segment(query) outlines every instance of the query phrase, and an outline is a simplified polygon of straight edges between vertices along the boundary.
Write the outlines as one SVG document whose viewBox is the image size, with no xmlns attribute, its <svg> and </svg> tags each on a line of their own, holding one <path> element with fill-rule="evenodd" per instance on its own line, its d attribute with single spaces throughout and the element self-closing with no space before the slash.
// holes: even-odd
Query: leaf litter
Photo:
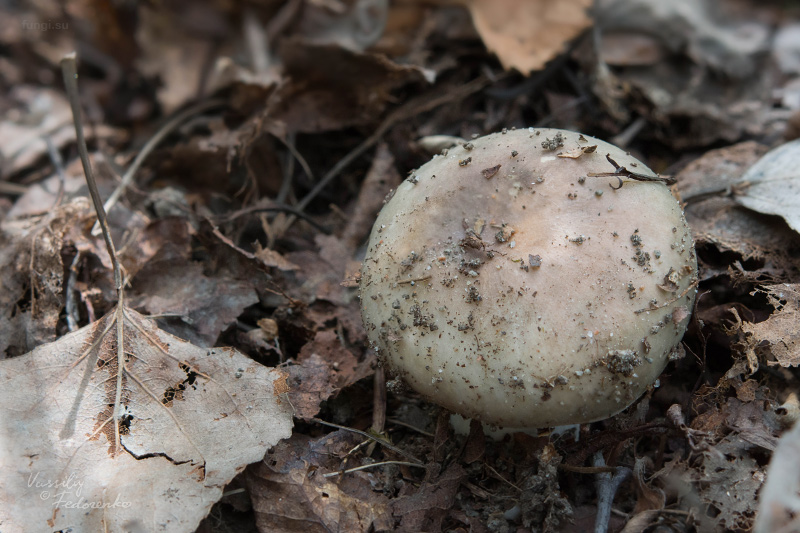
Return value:
<svg viewBox="0 0 800 533">
<path fill-rule="evenodd" d="M 0 521 L 10 531 L 22 531 L 31 526 L 36 528 L 94 530 L 194 530 L 233 477 L 246 465 L 263 457 L 266 449 L 291 433 L 291 411 L 287 401 L 280 398 L 287 390 L 285 373 L 258 365 L 231 348 L 205 350 L 165 333 L 141 315 L 126 306 L 120 268 L 86 150 L 77 100 L 75 54 L 63 60 L 64 77 L 73 103 L 73 114 L 81 159 L 113 267 L 118 303 L 112 312 L 92 324 L 0 365 L 3 399 L 0 432 L 4 506 Z M 231 449 L 230 434 L 237 434 L 237 448 Z"/>
<path fill-rule="evenodd" d="M 46 489 L 27 482 L 83 482 L 82 495 L 98 477 L 106 484 L 104 503 L 123 480 L 164 474 L 130 500 L 131 517 L 184 524 L 173 529 L 275 531 L 318 530 L 586 531 L 614 504 L 607 530 L 733 531 L 788 523 L 795 508 L 791 477 L 800 467 L 793 456 L 772 452 L 792 445 L 791 423 L 797 418 L 796 299 L 800 237 L 789 222 L 793 214 L 785 182 L 743 177 L 766 151 L 796 137 L 800 125 L 796 35 L 800 13 L 787 4 L 631 1 L 600 1 L 585 15 L 585 2 L 567 2 L 574 13 L 536 33 L 528 28 L 564 13 L 543 2 L 469 2 L 345 0 L 104 6 L 46 0 L 33 7 L 1 6 L 0 107 L 11 122 L 0 129 L 2 245 L 2 335 L 11 366 L 37 356 L 26 377 L 12 376 L 2 401 L 54 426 L 0 435 L 4 446 L 23 452 L 0 469 L 11 490 L 0 494 L 1 508 L 15 511 Z M 697 245 L 700 296 L 679 357 L 634 407 L 612 419 L 561 432 L 515 433 L 497 442 L 473 426 L 468 437 L 452 433 L 446 416 L 392 379 L 386 385 L 365 340 L 355 290 L 362 245 L 377 211 L 396 185 L 431 156 L 429 139 L 465 142 L 474 134 L 534 125 L 572 128 L 611 140 L 636 154 L 662 175 L 675 177 Z M 108 253 L 92 226 L 63 99 L 51 83 L 61 52 L 77 48 L 102 52 L 86 56 L 81 75 L 101 189 L 111 190 L 121 167 L 126 185 L 108 220 L 128 282 L 120 312 Z M 261 423 L 248 405 L 297 417 L 291 436 L 260 432 L 247 453 L 231 437 Z M 40 138 L 47 133 L 66 160 L 63 202 L 52 212 L 53 232 L 36 230 L 34 271 L 29 267 L 33 228 L 48 216 L 60 189 L 57 167 Z M 609 500 L 599 480 L 627 470 L 634 473 Z M 230 463 L 215 451 L 215 427 L 226 427 Z M 119 315 L 128 348 L 118 356 L 115 323 L 101 341 L 100 335 Z M 73 511 L 34 502 L 58 521 Z M 784 212 L 749 205 L 749 196 L 766 198 Z M 123 369 L 119 413 L 116 402 L 114 364 Z M 34 464 L 50 462 L 60 474 L 36 474 Z M 170 506 L 176 517 L 155 518 Z M 766 469 L 774 453 L 782 464 Z M 772 477 L 782 488 L 765 490 Z M 235 345 L 241 356 L 217 345 Z M 238 390 L 251 373 L 257 380 Z"/>
</svg>

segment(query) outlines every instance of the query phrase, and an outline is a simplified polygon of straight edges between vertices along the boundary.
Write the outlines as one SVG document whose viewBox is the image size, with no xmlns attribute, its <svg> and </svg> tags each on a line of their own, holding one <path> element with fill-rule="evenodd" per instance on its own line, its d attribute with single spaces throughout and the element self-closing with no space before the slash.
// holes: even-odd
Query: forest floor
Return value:
<svg viewBox="0 0 800 533">
<path fill-rule="evenodd" d="M 761 506 L 760 531 L 798 531 L 800 454 L 780 453 L 800 443 L 790 429 L 800 413 L 796 392 L 800 386 L 800 179 L 791 163 L 774 163 L 781 179 L 748 182 L 745 173 L 771 149 L 800 137 L 800 9 L 788 2 L 598 1 L 589 16 L 590 1 L 305 0 L 125 2 L 44 0 L 26 5 L 0 1 L 0 350 L 0 365 L 100 320 L 118 301 L 104 238 L 96 232 L 59 65 L 64 53 L 78 52 L 81 104 L 92 163 L 104 200 L 130 176 L 108 219 L 127 281 L 127 305 L 145 315 L 160 315 L 159 328 L 202 348 L 233 346 L 256 365 L 283 370 L 294 417 L 293 432 L 231 480 L 217 504 L 197 507 L 198 532 L 445 531 L 493 532 L 593 530 L 599 506 L 611 506 L 609 532 L 751 531 Z M 698 296 L 679 360 L 670 363 L 656 386 L 622 414 L 560 435 L 516 433 L 495 442 L 474 426 L 469 437 L 454 435 L 445 412 L 406 389 L 386 388 L 361 322 L 357 288 L 366 239 L 387 194 L 430 158 L 435 134 L 467 139 L 502 129 L 548 127 L 580 131 L 623 147 L 662 175 L 672 176 L 695 241 L 698 263 Z M 597 503 L 615 475 L 621 483 L 608 504 Z"/>
</svg>

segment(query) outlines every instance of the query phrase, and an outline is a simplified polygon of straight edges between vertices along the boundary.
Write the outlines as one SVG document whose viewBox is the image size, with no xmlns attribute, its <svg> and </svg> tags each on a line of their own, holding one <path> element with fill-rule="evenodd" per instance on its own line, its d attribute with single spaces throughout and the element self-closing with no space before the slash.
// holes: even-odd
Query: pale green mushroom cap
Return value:
<svg viewBox="0 0 800 533">
<path fill-rule="evenodd" d="M 607 154 L 620 166 L 643 176 L 657 177 L 645 165 L 618 148 L 597 139 L 564 130 L 530 128 L 485 136 L 433 158 L 405 180 L 380 212 L 370 237 L 360 284 L 362 315 L 369 338 L 385 368 L 432 402 L 464 416 L 505 427 L 547 427 L 606 419 L 627 407 L 656 381 L 684 335 L 696 292 L 697 267 L 692 238 L 679 204 L 663 181 L 638 181 L 623 177 L 624 186 L 616 191 L 617 177 L 593 177 L 589 174 L 615 172 Z"/>
</svg>

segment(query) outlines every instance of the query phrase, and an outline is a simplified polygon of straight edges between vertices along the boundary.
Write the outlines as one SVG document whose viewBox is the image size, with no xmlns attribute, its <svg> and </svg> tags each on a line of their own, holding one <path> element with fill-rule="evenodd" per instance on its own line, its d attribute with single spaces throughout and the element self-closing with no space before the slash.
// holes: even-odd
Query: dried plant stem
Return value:
<svg viewBox="0 0 800 533">
<path fill-rule="evenodd" d="M 108 252 L 110 256 L 113 268 L 115 285 L 120 304 L 123 300 L 123 283 L 120 268 L 115 249 L 110 233 L 106 212 L 103 206 L 93 173 L 89 157 L 83 129 L 77 82 L 77 76 L 76 53 L 72 52 L 64 56 L 61 61 L 62 73 L 72 112 L 78 150 L 87 183 L 96 211 Z"/>
<path fill-rule="evenodd" d="M 376 143 L 396 124 L 420 114 L 434 109 L 445 104 L 457 102 L 481 90 L 489 84 L 489 80 L 481 76 L 442 95 L 433 96 L 426 94 L 410 101 L 389 114 L 373 133 L 335 164 L 305 196 L 297 203 L 296 208 L 303 211 L 316 196 L 332 182 L 342 171 Z M 296 219 L 296 216 L 290 216 L 281 231 L 286 231 Z"/>
<path fill-rule="evenodd" d="M 325 421 L 314 417 L 313 417 L 308 420 L 327 426 L 339 429 L 352 432 L 360 435 L 364 437 L 375 441 L 379 443 L 384 447 L 390 449 L 403 456 L 415 462 L 419 466 L 424 466 L 424 463 L 409 453 L 393 445 L 384 439 L 360 430 Z"/>
<path fill-rule="evenodd" d="M 109 211 L 116 203 L 124 191 L 131 183 L 135 174 L 148 155 L 151 153 L 160 142 L 188 119 L 196 115 L 217 107 L 221 107 L 225 105 L 224 101 L 216 99 L 202 102 L 188 108 L 174 116 L 166 123 L 146 142 L 124 174 L 119 185 L 108 198 L 104 205 L 105 210 Z M 97 233 L 96 224 L 92 231 L 93 235 Z M 76 113 L 73 107 L 73 115 Z"/>
<path fill-rule="evenodd" d="M 124 406 L 122 402 L 123 378 L 126 372 L 125 364 L 124 319 L 123 313 L 124 305 L 124 286 L 116 251 L 112 240 L 105 210 L 96 184 L 88 154 L 83 128 L 77 82 L 77 74 L 76 53 L 72 52 L 64 56 L 61 61 L 62 73 L 72 112 L 74 125 L 76 132 L 76 141 L 86 180 L 112 264 L 118 299 L 114 320 L 116 325 L 117 351 L 116 391 L 112 416 L 109 420 L 114 422 L 114 452 L 119 454 L 121 449 L 120 430 L 120 422 L 123 416 Z"/>
<path fill-rule="evenodd" d="M 384 461 L 382 462 L 372 463 L 344 470 L 324 474 L 323 477 L 326 478 L 333 477 L 350 473 L 375 467 L 390 465 L 407 466 L 412 467 L 425 468 L 425 465 L 410 462 L 398 461 Z"/>
</svg>

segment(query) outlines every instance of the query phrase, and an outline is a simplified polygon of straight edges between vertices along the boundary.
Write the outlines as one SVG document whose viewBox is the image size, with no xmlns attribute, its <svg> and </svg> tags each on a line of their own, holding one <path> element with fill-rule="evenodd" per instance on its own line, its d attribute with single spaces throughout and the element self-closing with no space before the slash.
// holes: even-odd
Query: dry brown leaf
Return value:
<svg viewBox="0 0 800 533">
<path fill-rule="evenodd" d="M 396 169 L 394 158 L 386 143 L 380 143 L 377 148 L 370 167 L 362 184 L 352 212 L 342 233 L 342 242 L 347 248 L 350 255 L 368 236 L 376 215 L 382 206 L 387 194 L 401 183 L 402 179 Z"/>
<path fill-rule="evenodd" d="M 389 500 L 382 490 L 373 488 L 382 476 L 368 471 L 355 472 L 339 477 L 323 477 L 323 471 L 334 472 L 341 468 L 343 458 L 364 439 L 353 433 L 341 430 L 313 440 L 303 434 L 295 435 L 280 444 L 260 463 L 247 471 L 247 481 L 259 530 L 265 533 L 320 533 L 332 531 L 352 532 L 369 531 L 392 531 L 394 523 L 389 513 Z"/>
<path fill-rule="evenodd" d="M 312 44 L 298 39 L 286 40 L 280 50 L 286 74 L 291 79 L 279 87 L 269 101 L 268 114 L 275 120 L 285 122 L 288 131 L 302 133 L 317 133 L 370 123 L 380 116 L 392 99 L 391 91 L 407 84 L 425 84 L 433 82 L 434 73 L 417 67 L 396 63 L 382 55 L 355 52 L 333 45 Z"/>
<path fill-rule="evenodd" d="M 664 508 L 666 499 L 664 491 L 659 488 L 649 486 L 645 481 L 644 477 L 646 466 L 646 460 L 643 458 L 636 458 L 633 471 L 633 480 L 637 495 L 637 499 L 633 514 L 636 515 L 651 510 L 660 510 Z"/>
<path fill-rule="evenodd" d="M 335 44 L 343 48 L 355 51 L 362 51 L 373 45 L 381 36 L 386 25 L 389 9 L 389 0 L 355 0 L 347 2 L 306 2 L 301 11 L 301 18 L 297 25 L 297 34 L 312 42 L 320 44 Z M 338 9 L 332 7 L 337 5 Z"/>
<path fill-rule="evenodd" d="M 465 0 L 476 28 L 488 49 L 496 54 L 503 66 L 507 69 L 515 68 L 523 74 L 528 75 L 533 71 L 543 68 L 545 64 L 563 51 L 566 43 L 592 24 L 586 10 L 592 5 L 591 0 L 564 0 L 557 2 L 542 0 Z"/>
<path fill-rule="evenodd" d="M 687 203 L 685 213 L 695 239 L 700 245 L 709 244 L 723 252 L 731 251 L 742 256 L 743 260 L 757 259 L 764 262 L 757 271 L 779 281 L 786 277 L 784 273 L 793 269 L 794 259 L 800 249 L 800 236 L 779 218 L 755 212 L 740 205 L 726 195 L 728 191 L 734 191 L 748 168 L 767 152 L 766 146 L 749 141 L 707 152 L 685 167 L 676 177 L 681 198 Z"/>
<path fill-rule="evenodd" d="M 192 34 L 182 23 L 190 19 L 185 12 L 182 17 L 167 10 L 158 11 L 144 6 L 139 11 L 139 23 L 137 27 L 136 41 L 142 51 L 137 59 L 138 70 L 147 76 L 160 77 L 163 85 L 158 92 L 158 99 L 165 113 L 171 113 L 196 96 L 201 85 L 205 62 L 214 49 L 212 42 Z M 191 12 L 191 8 L 187 6 L 186 11 Z M 210 13 L 205 16 L 215 16 Z M 216 26 L 225 24 L 220 22 Z M 219 16 L 220 21 L 225 19 Z"/>
<path fill-rule="evenodd" d="M 600 46 L 600 57 L 606 64 L 614 66 L 647 66 L 657 64 L 667 55 L 667 49 L 653 36 L 642 33 L 627 31 L 604 32 Z"/>
<path fill-rule="evenodd" d="M 776 310 L 766 321 L 758 323 L 744 323 L 741 328 L 747 333 L 753 335 L 755 344 L 765 341 L 768 343 L 768 350 L 775 360 L 767 363 L 780 365 L 784 367 L 796 366 L 800 364 L 800 284 L 780 284 L 765 288 L 770 303 Z"/>
<path fill-rule="evenodd" d="M 453 463 L 439 476 L 419 486 L 406 485 L 404 491 L 396 498 L 391 501 L 391 507 L 392 513 L 396 519 L 400 519 L 399 531 L 442 531 L 443 522 L 449 511 L 454 505 L 457 493 L 461 485 L 467 478 L 467 474 L 461 465 L 457 463 Z"/>
<path fill-rule="evenodd" d="M 144 269 L 134 282 L 135 294 L 131 291 L 131 306 L 140 309 L 144 309 L 152 314 L 167 315 L 178 315 L 190 325 L 192 331 L 177 330 L 172 332 L 200 346 L 213 346 L 222 331 L 232 324 L 245 308 L 258 302 L 258 297 L 251 282 L 231 278 L 222 274 L 206 276 L 201 263 L 180 259 L 171 261 L 155 262 Z"/>
<path fill-rule="evenodd" d="M 262 248 L 260 244 L 256 242 L 256 250 L 254 254 L 260 263 L 271 268 L 276 268 L 283 271 L 288 271 L 299 270 L 300 267 L 283 257 L 280 253 L 268 248 Z"/>
<path fill-rule="evenodd" d="M 89 531 L 194 531 L 230 480 L 248 464 L 260 460 L 268 448 L 291 433 L 291 409 L 278 395 L 286 390 L 284 374 L 255 363 L 232 348 L 202 349 L 161 331 L 145 317 L 119 304 L 114 311 L 94 323 L 21 357 L 0 362 L 0 474 L 2 478 L 0 520 L 4 532 L 58 530 Z"/>
</svg>

